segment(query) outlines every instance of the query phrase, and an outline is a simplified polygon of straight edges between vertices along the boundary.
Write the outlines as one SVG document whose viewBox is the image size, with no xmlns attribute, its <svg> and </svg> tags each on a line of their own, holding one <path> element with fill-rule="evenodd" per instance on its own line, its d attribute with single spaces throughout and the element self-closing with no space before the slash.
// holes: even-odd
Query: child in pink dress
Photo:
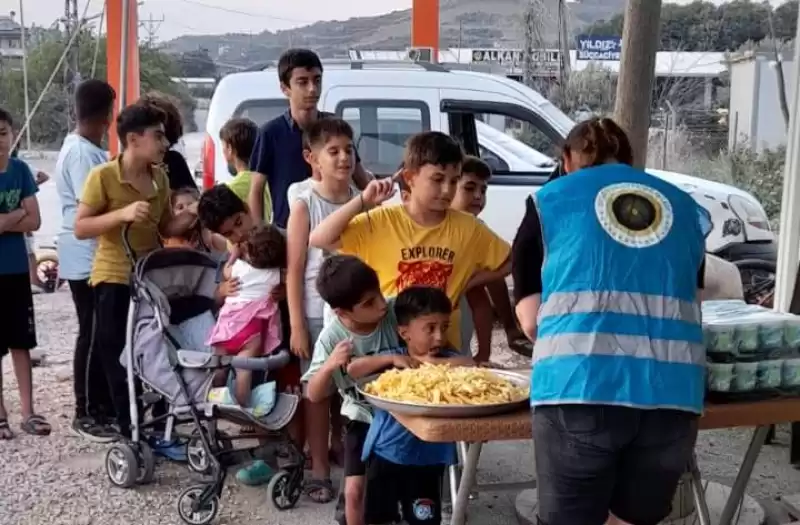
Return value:
<svg viewBox="0 0 800 525">
<path fill-rule="evenodd" d="M 255 228 L 238 248 L 241 252 L 238 257 L 234 253 L 223 271 L 224 278 L 238 280 L 240 288 L 235 295 L 227 297 L 219 313 L 218 320 L 208 339 L 208 344 L 213 345 L 218 353 L 246 357 L 259 357 L 270 353 L 276 349 L 280 343 L 281 332 L 280 315 L 277 302 L 271 298 L 271 291 L 281 283 L 281 274 L 286 265 L 286 241 L 282 233 L 273 226 L 263 225 Z M 236 370 L 235 391 L 236 402 L 245 407 L 250 397 L 252 382 L 252 371 Z M 215 386 L 224 386 L 226 377 L 223 373 L 215 382 Z"/>
</svg>

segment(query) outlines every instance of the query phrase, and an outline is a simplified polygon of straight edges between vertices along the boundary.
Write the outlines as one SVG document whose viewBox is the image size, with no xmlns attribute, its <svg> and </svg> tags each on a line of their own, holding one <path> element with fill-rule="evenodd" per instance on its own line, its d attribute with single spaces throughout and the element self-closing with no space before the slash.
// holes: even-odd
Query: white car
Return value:
<svg viewBox="0 0 800 525">
<path fill-rule="evenodd" d="M 480 156 L 493 168 L 485 209 L 481 217 L 493 230 L 510 242 L 524 214 L 526 197 L 537 190 L 553 172 L 560 145 L 575 123 L 538 93 L 518 82 L 501 76 L 462 70 L 449 70 L 435 64 L 324 61 L 323 89 L 319 109 L 337 114 L 353 126 L 358 150 L 365 167 L 379 176 L 391 175 L 400 163 L 404 144 L 410 135 L 427 130 L 444 131 L 460 141 L 468 153 Z M 776 240 L 762 205 L 749 193 L 730 186 L 687 175 L 657 170 L 647 170 L 652 174 L 683 188 L 708 210 L 714 226 L 707 239 L 707 250 L 728 260 L 755 259 L 776 261 Z M 288 102 L 280 90 L 276 68 L 270 66 L 259 70 L 231 74 L 221 79 L 209 107 L 201 170 L 204 187 L 227 180 L 231 175 L 221 154 L 220 129 L 231 117 L 247 117 L 260 125 L 288 110 Z M 527 133 L 526 142 L 536 144 L 536 150 L 516 138 L 521 133 Z"/>
</svg>

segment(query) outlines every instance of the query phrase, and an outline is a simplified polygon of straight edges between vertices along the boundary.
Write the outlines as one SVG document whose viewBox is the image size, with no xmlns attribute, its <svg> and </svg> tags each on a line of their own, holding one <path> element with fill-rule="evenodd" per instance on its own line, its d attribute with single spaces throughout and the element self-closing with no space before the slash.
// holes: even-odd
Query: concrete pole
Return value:
<svg viewBox="0 0 800 525">
<path fill-rule="evenodd" d="M 624 17 L 624 28 L 622 38 L 622 52 L 615 108 L 615 120 L 629 135 L 634 154 L 634 164 L 639 167 L 645 167 L 650 123 L 650 110 L 655 73 L 656 56 L 659 46 L 659 31 L 662 0 L 628 0 Z"/>
<path fill-rule="evenodd" d="M 30 112 L 29 85 L 28 81 L 27 52 L 27 36 L 24 17 L 24 11 L 23 0 L 19 0 L 19 10 L 21 33 L 22 66 L 23 78 L 24 101 L 25 119 L 26 120 L 25 129 L 26 150 L 31 151 L 31 140 L 30 131 L 31 127 L 30 120 L 31 117 Z"/>
<path fill-rule="evenodd" d="M 800 25 L 798 25 L 798 33 L 795 39 L 794 58 L 791 63 L 791 74 L 794 80 L 791 96 L 790 120 L 786 144 L 785 170 L 780 220 L 777 267 L 774 307 L 777 311 L 788 312 L 794 290 L 800 256 L 800 90 L 797 83 L 800 78 Z"/>
</svg>

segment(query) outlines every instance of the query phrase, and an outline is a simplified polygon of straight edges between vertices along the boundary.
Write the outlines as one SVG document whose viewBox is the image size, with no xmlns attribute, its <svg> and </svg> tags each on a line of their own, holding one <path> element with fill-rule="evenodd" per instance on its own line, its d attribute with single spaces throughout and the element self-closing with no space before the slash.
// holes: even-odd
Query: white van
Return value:
<svg viewBox="0 0 800 525">
<path fill-rule="evenodd" d="M 323 90 L 319 108 L 339 115 L 353 126 L 358 150 L 365 168 L 380 176 L 392 175 L 401 161 L 403 145 L 410 135 L 427 130 L 444 131 L 460 141 L 468 153 L 482 157 L 493 169 L 494 174 L 490 182 L 486 208 L 481 217 L 491 228 L 507 240 L 512 240 L 524 214 L 526 197 L 537 190 L 553 172 L 560 145 L 575 123 L 541 95 L 520 83 L 501 76 L 462 70 L 448 70 L 436 64 L 347 62 L 324 62 Z M 729 260 L 758 259 L 774 261 L 776 257 L 775 238 L 763 207 L 752 195 L 733 187 L 686 175 L 656 170 L 647 171 L 683 188 L 708 210 L 712 218 L 713 229 L 707 240 L 707 250 Z M 230 74 L 220 81 L 209 107 L 202 163 L 203 184 L 207 187 L 231 177 L 221 153 L 219 130 L 231 117 L 246 117 L 260 125 L 288 110 L 288 102 L 280 90 L 276 68 L 269 66 L 261 70 Z M 521 129 L 531 130 L 526 142 L 536 144 L 535 150 L 510 134 Z"/>
</svg>

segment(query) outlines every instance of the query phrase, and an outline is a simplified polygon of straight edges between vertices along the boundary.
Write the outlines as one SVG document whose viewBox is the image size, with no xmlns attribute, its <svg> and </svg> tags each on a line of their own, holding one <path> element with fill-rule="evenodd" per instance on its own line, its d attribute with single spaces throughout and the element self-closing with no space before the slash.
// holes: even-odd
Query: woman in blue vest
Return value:
<svg viewBox="0 0 800 525">
<path fill-rule="evenodd" d="M 527 212 L 515 239 L 512 258 L 518 318 L 527 336 L 534 342 L 531 400 L 539 499 L 539 521 L 546 525 L 603 525 L 610 516 L 635 525 L 655 525 L 667 516 L 679 480 L 692 456 L 703 406 L 705 362 L 699 297 L 704 274 L 704 236 L 701 209 L 686 192 L 633 166 L 633 155 L 627 135 L 611 119 L 582 121 L 567 136 L 562 159 L 566 175 L 548 183 L 528 200 Z"/>
</svg>

